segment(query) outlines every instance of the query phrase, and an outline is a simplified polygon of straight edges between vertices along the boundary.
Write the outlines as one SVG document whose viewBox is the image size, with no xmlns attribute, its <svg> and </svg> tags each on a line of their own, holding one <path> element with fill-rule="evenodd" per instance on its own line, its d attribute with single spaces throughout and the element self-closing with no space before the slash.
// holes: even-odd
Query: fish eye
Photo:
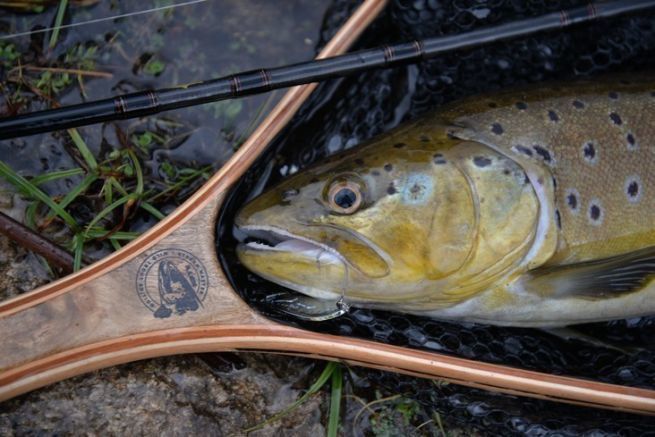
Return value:
<svg viewBox="0 0 655 437">
<path fill-rule="evenodd" d="M 352 214 L 358 210 L 362 203 L 362 194 L 360 186 L 358 184 L 351 181 L 343 180 L 337 180 L 331 184 L 328 193 L 328 206 L 335 212 L 342 214 Z"/>
</svg>

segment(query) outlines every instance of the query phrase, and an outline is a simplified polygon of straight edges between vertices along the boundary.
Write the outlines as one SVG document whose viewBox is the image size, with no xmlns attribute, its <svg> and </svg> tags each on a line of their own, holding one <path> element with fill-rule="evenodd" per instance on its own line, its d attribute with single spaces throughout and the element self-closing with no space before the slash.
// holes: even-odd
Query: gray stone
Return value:
<svg viewBox="0 0 655 437">
<path fill-rule="evenodd" d="M 218 370 L 206 363 L 221 357 L 216 354 L 176 356 L 138 362 L 110 368 L 69 379 L 0 404 L 0 435 L 48 434 L 127 435 L 201 435 L 232 436 L 245 435 L 245 429 L 261 422 L 297 399 L 311 382 L 306 382 L 308 371 L 315 366 L 310 360 L 270 356 L 254 354 L 231 355 L 230 359 L 239 361 L 240 365 Z M 318 393 L 287 416 L 249 435 L 257 436 L 280 435 L 306 435 L 319 436 L 325 433 L 321 420 L 325 394 Z"/>
</svg>

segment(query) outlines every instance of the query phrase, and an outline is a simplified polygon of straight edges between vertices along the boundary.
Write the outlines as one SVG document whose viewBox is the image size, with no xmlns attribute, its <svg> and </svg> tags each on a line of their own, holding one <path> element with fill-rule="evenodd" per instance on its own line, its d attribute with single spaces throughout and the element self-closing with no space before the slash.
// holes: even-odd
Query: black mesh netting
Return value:
<svg viewBox="0 0 655 437">
<path fill-rule="evenodd" d="M 642 318 L 593 324 L 576 327 L 580 333 L 600 340 L 597 345 L 577 339 L 569 340 L 538 330 L 449 323 L 388 312 L 357 309 L 339 318 L 321 323 L 293 320 L 267 305 L 266 296 L 282 289 L 249 273 L 239 264 L 233 251 L 232 216 L 253 192 L 278 181 L 292 169 L 305 167 L 327 155 L 351 146 L 454 99 L 512 85 L 585 76 L 608 72 L 650 69 L 655 62 L 655 13 L 623 17 L 446 55 L 415 65 L 369 72 L 322 84 L 284 132 L 233 190 L 217 227 L 222 263 L 235 287 L 247 302 L 269 317 L 310 330 L 375 340 L 386 343 L 558 374 L 564 374 L 630 386 L 655 388 L 655 318 Z M 412 392 L 417 400 L 453 420 L 465 420 L 468 425 L 503 434 L 524 433 L 539 435 L 616 434 L 626 435 L 655 432 L 655 424 L 649 418 L 495 394 L 454 386 L 438 387 L 425 381 L 382 372 L 373 372 L 368 376 L 381 385 Z M 448 34 L 583 4 L 579 1 L 459 0 L 448 2 L 433 0 L 395 0 L 359 41 L 359 48 L 442 34 Z M 326 17 L 321 35 L 324 43 L 357 5 L 350 1 L 336 1 Z"/>
</svg>

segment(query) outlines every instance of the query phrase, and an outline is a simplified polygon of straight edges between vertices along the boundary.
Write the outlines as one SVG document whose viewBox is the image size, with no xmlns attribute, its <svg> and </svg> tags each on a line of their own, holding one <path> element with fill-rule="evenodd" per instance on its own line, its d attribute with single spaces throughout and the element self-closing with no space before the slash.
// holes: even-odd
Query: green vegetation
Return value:
<svg viewBox="0 0 655 437">
<path fill-rule="evenodd" d="M 66 9 L 68 5 L 68 0 L 60 0 L 59 6 L 55 20 L 54 28 L 52 32 L 49 44 L 49 48 L 53 49 L 57 43 L 61 25 L 62 25 L 64 16 L 66 12 Z"/>
<path fill-rule="evenodd" d="M 317 379 L 303 395 L 289 406 L 260 423 L 248 428 L 243 431 L 249 433 L 263 428 L 267 425 L 276 421 L 281 420 L 321 390 L 328 381 L 331 381 L 332 387 L 332 394 L 328 426 L 328 436 L 332 437 L 337 435 L 339 421 L 341 397 L 342 383 L 342 374 L 341 365 L 333 362 L 329 362 Z"/>
<path fill-rule="evenodd" d="M 329 408 L 327 426 L 327 436 L 350 435 L 349 429 L 364 430 L 377 437 L 392 437 L 400 435 L 423 436 L 421 435 L 451 436 L 460 435 L 456 430 L 447 434 L 439 413 L 426 411 L 423 406 L 406 394 L 396 394 L 385 396 L 377 389 L 373 391 L 374 400 L 368 402 L 351 392 L 366 389 L 349 383 L 349 379 L 344 378 L 344 369 L 349 370 L 341 364 L 329 362 L 321 373 L 305 393 L 287 407 L 263 421 L 244 430 L 247 433 L 259 430 L 268 425 L 288 417 L 292 412 L 321 391 L 330 383 Z M 345 414 L 340 410 L 343 403 L 349 407 Z M 352 418 L 352 423 L 344 421 L 347 418 Z M 358 404 L 359 408 L 352 409 Z M 371 394 L 365 393 L 367 397 Z"/>
<path fill-rule="evenodd" d="M 135 214 L 139 208 L 159 221 L 166 216 L 158 209 L 158 204 L 164 204 L 176 193 L 185 186 L 206 180 L 211 172 L 211 166 L 198 169 L 177 166 L 166 161 L 168 175 L 167 182 L 157 190 L 146 189 L 146 181 L 138 151 L 142 153 L 143 149 L 132 148 L 130 144 L 123 148 L 112 151 L 105 160 L 98 163 L 77 130 L 69 129 L 69 135 L 82 160 L 83 167 L 43 174 L 31 179 L 25 178 L 0 160 L 0 175 L 16 188 L 19 193 L 31 202 L 26 214 L 26 223 L 35 230 L 43 230 L 57 221 L 68 228 L 69 240 L 62 244 L 75 254 L 75 271 L 81 267 L 85 244 L 106 241 L 114 249 L 120 248 L 122 242 L 136 238 L 139 233 L 124 230 L 129 217 Z M 77 177 L 79 181 L 66 195 L 60 198 L 49 196 L 38 187 L 63 178 Z M 75 217 L 68 209 L 80 202 L 97 204 L 99 211 L 87 220 Z M 145 133 L 134 136 L 144 139 Z"/>
<path fill-rule="evenodd" d="M 154 76 L 158 76 L 164 71 L 165 67 L 165 63 L 158 59 L 153 57 L 149 59 L 146 63 L 144 67 L 144 71 L 148 74 Z"/>
<path fill-rule="evenodd" d="M 330 409 L 328 423 L 328 431 L 327 433 L 328 437 L 336 437 L 338 432 L 340 420 L 340 408 L 342 400 L 342 392 L 343 382 L 342 369 L 340 365 L 337 365 L 332 372 L 331 379 L 331 386 Z"/>
<path fill-rule="evenodd" d="M 20 53 L 17 50 L 15 45 L 11 43 L 4 41 L 0 41 L 0 61 L 5 68 L 10 68 L 14 63 L 20 57 Z"/>
<path fill-rule="evenodd" d="M 193 130 L 186 124 L 153 117 L 144 123 L 131 123 L 127 126 L 115 122 L 105 126 L 112 139 L 91 136 L 95 147 L 90 147 L 83 132 L 73 129 L 54 135 L 71 157 L 74 165 L 31 176 L 12 168 L 5 162 L 0 162 L 0 173 L 28 203 L 25 212 L 25 224 L 39 233 L 43 233 L 74 254 L 75 270 L 81 267 L 89 249 L 98 255 L 120 248 L 124 243 L 137 237 L 143 227 L 135 227 L 136 222 L 162 220 L 166 212 L 178 205 L 213 173 L 214 166 L 181 162 L 162 156 L 153 167 L 153 153 L 183 141 Z M 144 26 L 141 20 L 130 20 L 132 39 L 120 32 L 75 43 L 62 51 L 60 30 L 68 10 L 74 6 L 76 13 L 84 12 L 80 6 L 95 4 L 97 0 L 26 0 L 2 2 L 0 6 L 23 12 L 44 12 L 48 6 L 56 7 L 53 29 L 45 41 L 47 49 L 34 57 L 35 47 L 16 41 L 0 41 L 0 68 L 4 68 L 0 91 L 6 97 L 4 111 L 0 103 L 0 112 L 17 113 L 32 109 L 35 101 L 39 108 L 57 106 L 60 96 L 69 95 L 76 87 L 82 97 L 87 95 L 87 79 L 102 81 L 113 78 L 113 74 L 97 68 L 109 60 L 128 58 L 127 48 L 143 39 L 147 41 L 159 39 L 163 48 L 163 37 L 155 26 Z M 144 58 L 140 71 L 142 75 L 159 76 L 166 70 L 166 64 L 155 54 Z M 155 17 L 147 19 L 171 19 L 171 10 Z M 16 16 L 15 20 L 33 20 L 30 16 Z M 64 185 L 70 188 L 61 194 L 56 194 Z"/>
</svg>

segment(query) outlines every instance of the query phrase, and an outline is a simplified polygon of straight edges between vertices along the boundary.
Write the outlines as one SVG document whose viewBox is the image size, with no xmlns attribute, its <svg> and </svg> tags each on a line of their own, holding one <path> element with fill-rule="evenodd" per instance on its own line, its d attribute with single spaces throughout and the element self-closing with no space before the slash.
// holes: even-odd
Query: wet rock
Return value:
<svg viewBox="0 0 655 437">
<path fill-rule="evenodd" d="M 12 242 L 2 235 L 0 235 L 0 300 L 5 300 L 27 291 L 31 290 L 53 279 L 44 263 L 37 256 Z"/>
<path fill-rule="evenodd" d="M 106 369 L 70 379 L 19 397 L 0 405 L 0 435 L 53 434 L 166 435 L 205 435 L 232 436 L 245 435 L 245 429 L 261 422 L 297 399 L 308 385 L 305 380 L 315 366 L 312 361 L 257 354 L 244 354 L 235 357 L 245 366 L 218 369 L 208 364 L 203 355 L 176 356 L 128 364 Z M 324 435 L 321 407 L 325 400 L 325 394 L 319 393 L 281 420 L 249 435 L 255 436 L 284 435 Z"/>
</svg>

